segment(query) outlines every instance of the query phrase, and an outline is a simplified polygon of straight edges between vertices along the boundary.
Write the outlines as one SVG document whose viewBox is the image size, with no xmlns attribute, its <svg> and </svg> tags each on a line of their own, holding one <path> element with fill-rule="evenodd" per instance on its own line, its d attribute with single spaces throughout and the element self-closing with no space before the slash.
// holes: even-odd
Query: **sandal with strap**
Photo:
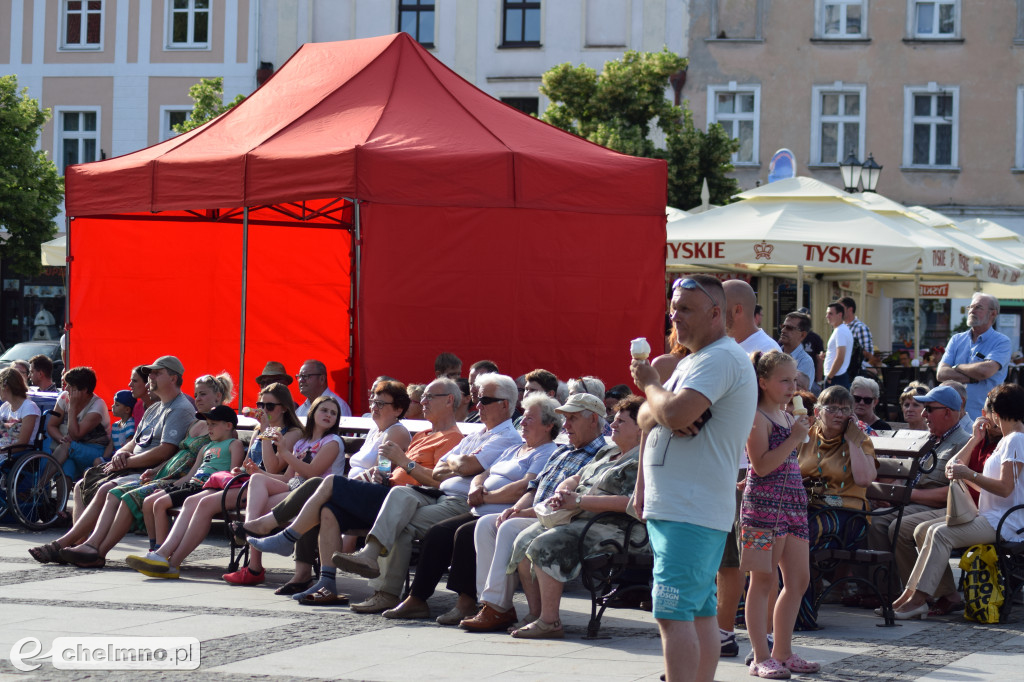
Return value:
<svg viewBox="0 0 1024 682">
<path fill-rule="evenodd" d="M 78 567 L 89 568 L 96 567 L 100 558 L 97 548 L 88 544 L 84 544 L 77 547 L 72 547 L 61 549 L 59 555 L 62 560 Z"/>
<path fill-rule="evenodd" d="M 523 627 L 515 630 L 510 634 L 514 638 L 535 639 L 558 638 L 564 638 L 564 630 L 559 619 L 550 624 L 538 619 Z"/>
<path fill-rule="evenodd" d="M 33 559 L 40 563 L 58 563 L 62 564 L 66 563 L 60 556 L 60 551 L 62 548 L 56 540 L 40 546 L 30 548 L 28 552 Z"/>
<path fill-rule="evenodd" d="M 791 676 L 791 671 L 781 663 L 773 658 L 769 658 L 763 661 L 750 663 L 749 672 L 750 676 L 758 677 L 764 679 L 789 679 Z"/>
<path fill-rule="evenodd" d="M 807 661 L 794 652 L 782 665 L 787 669 L 793 673 L 815 673 L 819 672 L 821 667 L 820 663 Z"/>
<path fill-rule="evenodd" d="M 346 595 L 336 594 L 325 588 L 321 588 L 315 592 L 306 596 L 299 600 L 299 604 L 314 606 L 343 606 L 349 604 L 349 599 Z"/>
</svg>

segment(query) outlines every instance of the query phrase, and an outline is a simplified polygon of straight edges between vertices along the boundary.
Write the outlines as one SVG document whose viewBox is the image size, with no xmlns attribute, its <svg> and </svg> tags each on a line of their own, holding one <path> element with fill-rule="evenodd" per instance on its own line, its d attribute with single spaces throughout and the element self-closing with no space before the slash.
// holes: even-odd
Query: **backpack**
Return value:
<svg viewBox="0 0 1024 682">
<path fill-rule="evenodd" d="M 965 610 L 964 614 L 966 619 L 982 623 L 998 623 L 1000 619 L 1000 607 L 1004 600 L 1001 578 L 995 548 L 992 544 L 973 545 L 963 553 L 959 565 L 962 571 L 961 586 L 964 596 Z"/>
</svg>

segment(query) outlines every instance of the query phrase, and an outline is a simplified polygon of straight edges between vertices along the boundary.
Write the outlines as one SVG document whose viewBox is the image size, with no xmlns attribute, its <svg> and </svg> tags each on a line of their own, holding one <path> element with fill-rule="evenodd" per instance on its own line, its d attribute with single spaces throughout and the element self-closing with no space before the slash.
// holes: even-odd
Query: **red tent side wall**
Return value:
<svg viewBox="0 0 1024 682">
<path fill-rule="evenodd" d="M 160 216 L 76 218 L 71 227 L 70 333 L 69 366 L 92 366 L 98 377 L 97 394 L 109 403 L 115 391 L 127 387 L 131 368 L 165 354 L 177 355 L 186 367 L 184 390 L 191 394 L 196 376 L 227 371 L 239 386 L 239 352 L 241 329 L 242 226 L 237 223 L 176 219 L 164 213 Z M 347 396 L 349 373 L 348 307 L 351 236 L 347 231 L 281 223 L 274 225 L 249 225 L 245 375 L 242 379 L 244 404 L 251 405 L 257 400 L 255 378 L 269 359 L 283 362 L 290 373 L 296 373 L 304 359 L 319 358 L 328 366 L 332 390 Z M 302 400 L 294 382 L 291 387 L 296 400 Z"/>
<path fill-rule="evenodd" d="M 467 364 L 483 358 L 493 359 L 505 373 L 515 376 L 541 366 L 564 378 L 593 373 L 608 384 L 631 383 L 628 371 L 630 338 L 646 336 L 657 353 L 663 339 L 665 218 L 660 216 L 617 216 L 518 209 L 488 209 L 364 204 L 362 210 L 363 257 L 360 318 L 360 383 L 384 373 L 410 383 L 431 380 L 434 356 L 441 351 L 455 352 Z"/>
</svg>

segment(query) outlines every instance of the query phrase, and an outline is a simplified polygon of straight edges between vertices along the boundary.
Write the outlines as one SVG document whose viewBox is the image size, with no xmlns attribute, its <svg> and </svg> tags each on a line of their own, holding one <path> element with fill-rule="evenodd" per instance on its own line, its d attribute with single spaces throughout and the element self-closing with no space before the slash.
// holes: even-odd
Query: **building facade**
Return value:
<svg viewBox="0 0 1024 682">
<path fill-rule="evenodd" d="M 698 126 L 717 121 L 742 143 L 733 158 L 741 188 L 768 181 L 770 157 L 781 147 L 793 150 L 799 173 L 842 187 L 838 164 L 852 152 L 862 162 L 870 155 L 883 166 L 877 192 L 908 206 L 924 205 L 956 219 L 987 217 L 1024 235 L 1024 2 L 1019 0 L 985 3 L 950 0 L 810 0 L 797 3 L 762 0 L 692 0 L 689 17 L 689 74 L 682 96 L 690 102 Z M 875 342 L 885 350 L 906 343 L 914 322 L 911 288 L 868 282 L 867 310 L 860 313 L 875 331 Z M 918 345 L 942 344 L 963 315 L 965 301 L 928 293 L 919 310 L 924 337 Z M 823 317 L 825 302 L 840 294 L 858 295 L 860 283 L 840 280 L 815 283 L 812 298 L 816 322 Z M 1015 339 L 1019 336 L 1021 301 L 1004 301 L 1006 331 Z M 780 292 L 793 282 L 762 286 L 763 304 L 780 314 Z"/>
</svg>

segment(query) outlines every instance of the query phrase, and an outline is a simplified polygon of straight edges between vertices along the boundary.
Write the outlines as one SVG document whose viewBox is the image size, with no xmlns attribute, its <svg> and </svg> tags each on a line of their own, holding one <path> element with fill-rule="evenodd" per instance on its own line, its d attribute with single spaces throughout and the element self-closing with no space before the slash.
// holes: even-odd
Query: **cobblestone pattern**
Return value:
<svg viewBox="0 0 1024 682">
<path fill-rule="evenodd" d="M 819 676 L 793 676 L 797 679 L 844 682 L 913 680 L 974 653 L 994 648 L 1024 651 L 1024 644 L 1009 647 L 1005 643 L 1024 634 L 1024 625 L 1018 611 L 1014 622 L 1002 625 L 981 625 L 959 618 L 936 621 L 923 630 L 893 641 L 890 629 L 878 628 L 877 637 L 853 642 L 796 634 L 793 639 L 796 644 L 818 647 L 868 645 L 871 649 L 865 654 L 849 656 L 828 666 Z M 286 651 L 301 646 L 395 626 L 395 621 L 355 614 L 346 609 L 318 609 L 296 615 L 303 620 L 303 627 L 270 628 L 202 642 L 202 670 L 173 673 L 174 680 L 221 680 L 227 682 L 269 679 L 265 676 L 211 673 L 210 668 L 271 653 Z M 290 613 L 246 608 L 243 601 L 231 608 L 147 604 L 135 606 L 119 603 L 63 602 L 62 606 L 95 609 L 123 610 L 142 609 L 154 611 L 239 617 L 290 618 Z M 27 558 L 4 558 L 4 563 L 25 563 L 25 569 L 0 574 L 0 586 L 50 580 L 68 576 L 70 572 L 94 572 L 101 569 L 77 569 L 56 565 L 40 565 Z M 0 661 L 0 673 L 17 674 L 19 679 L 74 680 L 96 680 L 95 672 L 57 670 L 45 665 L 38 674 L 19 674 L 7 660 Z M 600 638 L 655 639 L 659 636 L 655 628 L 603 627 Z M 191 559 L 198 561 L 218 562 L 224 559 L 223 547 L 200 547 Z M 223 571 L 220 567 L 199 566 L 186 569 L 191 576 L 216 579 Z M 138 673 L 103 671 L 104 682 L 138 681 Z M 431 603 L 438 614 L 455 603 L 442 590 Z M 3 597 L 0 591 L 0 613 L 4 604 L 43 604 L 44 600 Z M 566 626 L 567 636 L 576 639 L 585 635 L 585 626 Z M 291 574 L 286 571 L 269 571 L 271 579 L 283 583 Z M 121 562 L 113 562 L 105 569 L 133 573 Z M 406 625 L 437 627 L 431 622 L 401 621 Z M 158 679 L 158 675 L 147 673 L 147 679 Z"/>
</svg>

